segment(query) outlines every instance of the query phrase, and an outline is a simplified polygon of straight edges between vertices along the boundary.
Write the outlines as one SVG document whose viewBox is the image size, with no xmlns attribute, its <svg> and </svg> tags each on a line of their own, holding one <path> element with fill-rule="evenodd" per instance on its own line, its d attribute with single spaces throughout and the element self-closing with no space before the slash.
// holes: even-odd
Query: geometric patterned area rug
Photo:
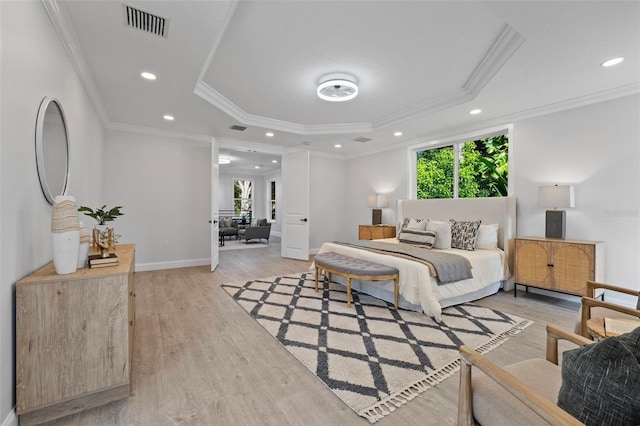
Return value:
<svg viewBox="0 0 640 426">
<path fill-rule="evenodd" d="M 530 325 L 531 321 L 469 303 L 443 309 L 441 323 L 421 313 L 394 309 L 393 304 L 353 291 L 351 308 L 346 308 L 346 289 L 343 285 L 327 282 L 326 276 L 321 290 L 315 292 L 314 273 L 304 272 L 296 274 L 223 284 L 223 288 L 261 325 L 354 411 L 374 423 L 457 372 L 460 364 L 458 347 L 463 344 L 472 346 L 482 353 L 486 353 Z"/>
</svg>

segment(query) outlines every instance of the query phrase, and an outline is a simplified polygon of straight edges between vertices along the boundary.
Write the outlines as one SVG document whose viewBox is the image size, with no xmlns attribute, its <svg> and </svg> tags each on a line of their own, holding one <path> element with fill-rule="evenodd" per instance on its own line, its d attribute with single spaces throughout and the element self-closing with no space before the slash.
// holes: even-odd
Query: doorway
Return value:
<svg viewBox="0 0 640 426">
<path fill-rule="evenodd" d="M 241 149 L 227 148 L 220 146 L 219 151 L 219 165 L 217 190 L 212 191 L 218 198 L 218 209 L 221 229 L 225 228 L 219 244 L 219 251 L 242 250 L 268 247 L 267 242 L 273 242 L 274 237 L 280 239 L 282 226 L 281 210 L 282 190 L 282 155 L 275 153 L 259 152 L 253 149 Z M 247 227 L 255 225 L 258 220 L 266 221 L 269 228 L 269 239 L 264 238 L 266 230 L 262 229 L 260 233 L 256 234 L 259 238 L 247 240 L 242 237 Z"/>
</svg>

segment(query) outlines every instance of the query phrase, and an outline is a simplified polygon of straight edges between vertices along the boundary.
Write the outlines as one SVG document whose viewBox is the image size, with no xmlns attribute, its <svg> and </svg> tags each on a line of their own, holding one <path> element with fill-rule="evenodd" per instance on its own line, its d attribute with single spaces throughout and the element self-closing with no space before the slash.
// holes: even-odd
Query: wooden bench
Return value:
<svg viewBox="0 0 640 426">
<path fill-rule="evenodd" d="M 347 307 L 351 307 L 351 279 L 365 280 L 370 281 L 394 280 L 394 303 L 395 309 L 398 309 L 399 288 L 399 272 L 397 268 L 379 264 L 347 256 L 333 252 L 324 252 L 316 255 L 314 259 L 315 265 L 315 291 L 318 292 L 318 274 L 320 269 L 324 270 L 328 275 L 329 282 L 333 281 L 331 273 L 346 277 L 347 293 Z"/>
</svg>

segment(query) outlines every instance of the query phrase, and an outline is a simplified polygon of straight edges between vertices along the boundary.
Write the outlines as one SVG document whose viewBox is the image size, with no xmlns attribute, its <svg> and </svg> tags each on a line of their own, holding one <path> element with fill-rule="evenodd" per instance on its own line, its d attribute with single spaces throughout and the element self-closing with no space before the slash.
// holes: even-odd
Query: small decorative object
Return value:
<svg viewBox="0 0 640 426">
<path fill-rule="evenodd" d="M 91 242 L 91 234 L 85 224 L 80 220 L 80 242 L 78 260 L 77 268 L 80 269 L 85 267 L 87 262 L 88 254 L 90 248 Z"/>
<path fill-rule="evenodd" d="M 98 225 L 105 225 L 106 222 L 113 221 L 119 216 L 124 215 L 120 211 L 124 206 L 116 206 L 108 210 L 106 209 L 106 205 L 103 206 L 94 210 L 91 208 L 85 206 L 81 206 L 77 211 L 84 212 L 84 214 L 93 218 L 98 222 Z"/>
<path fill-rule="evenodd" d="M 102 258 L 106 258 L 109 257 L 109 249 L 114 248 L 118 237 L 114 234 L 113 229 L 106 226 L 106 222 L 114 221 L 119 216 L 124 215 L 120 211 L 124 206 L 116 206 L 108 210 L 105 204 L 102 207 L 94 209 L 82 205 L 77 211 L 84 212 L 84 214 L 93 218 L 98 222 L 93 231 L 93 242 L 94 246 L 100 249 Z"/>
<path fill-rule="evenodd" d="M 57 274 L 68 274 L 76 272 L 78 263 L 80 240 L 80 230 L 79 219 L 74 196 L 63 196 L 59 195 L 54 198 L 51 227 L 52 238 L 53 258 L 54 267 Z"/>
</svg>

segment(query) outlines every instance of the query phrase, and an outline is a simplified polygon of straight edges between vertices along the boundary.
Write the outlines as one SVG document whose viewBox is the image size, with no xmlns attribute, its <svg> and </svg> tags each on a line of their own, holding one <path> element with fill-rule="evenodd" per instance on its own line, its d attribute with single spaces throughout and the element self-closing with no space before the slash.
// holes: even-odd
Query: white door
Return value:
<svg viewBox="0 0 640 426">
<path fill-rule="evenodd" d="M 281 255 L 285 257 L 303 260 L 309 260 L 309 224 L 308 220 L 309 212 L 309 151 L 304 151 L 283 155 L 282 166 L 282 175 L 284 214 L 281 245 Z"/>
<path fill-rule="evenodd" d="M 218 198 L 219 166 L 219 150 L 215 138 L 212 138 L 212 143 L 211 150 L 212 154 L 211 163 L 211 217 L 211 271 L 215 270 L 219 263 L 219 202 Z"/>
</svg>

